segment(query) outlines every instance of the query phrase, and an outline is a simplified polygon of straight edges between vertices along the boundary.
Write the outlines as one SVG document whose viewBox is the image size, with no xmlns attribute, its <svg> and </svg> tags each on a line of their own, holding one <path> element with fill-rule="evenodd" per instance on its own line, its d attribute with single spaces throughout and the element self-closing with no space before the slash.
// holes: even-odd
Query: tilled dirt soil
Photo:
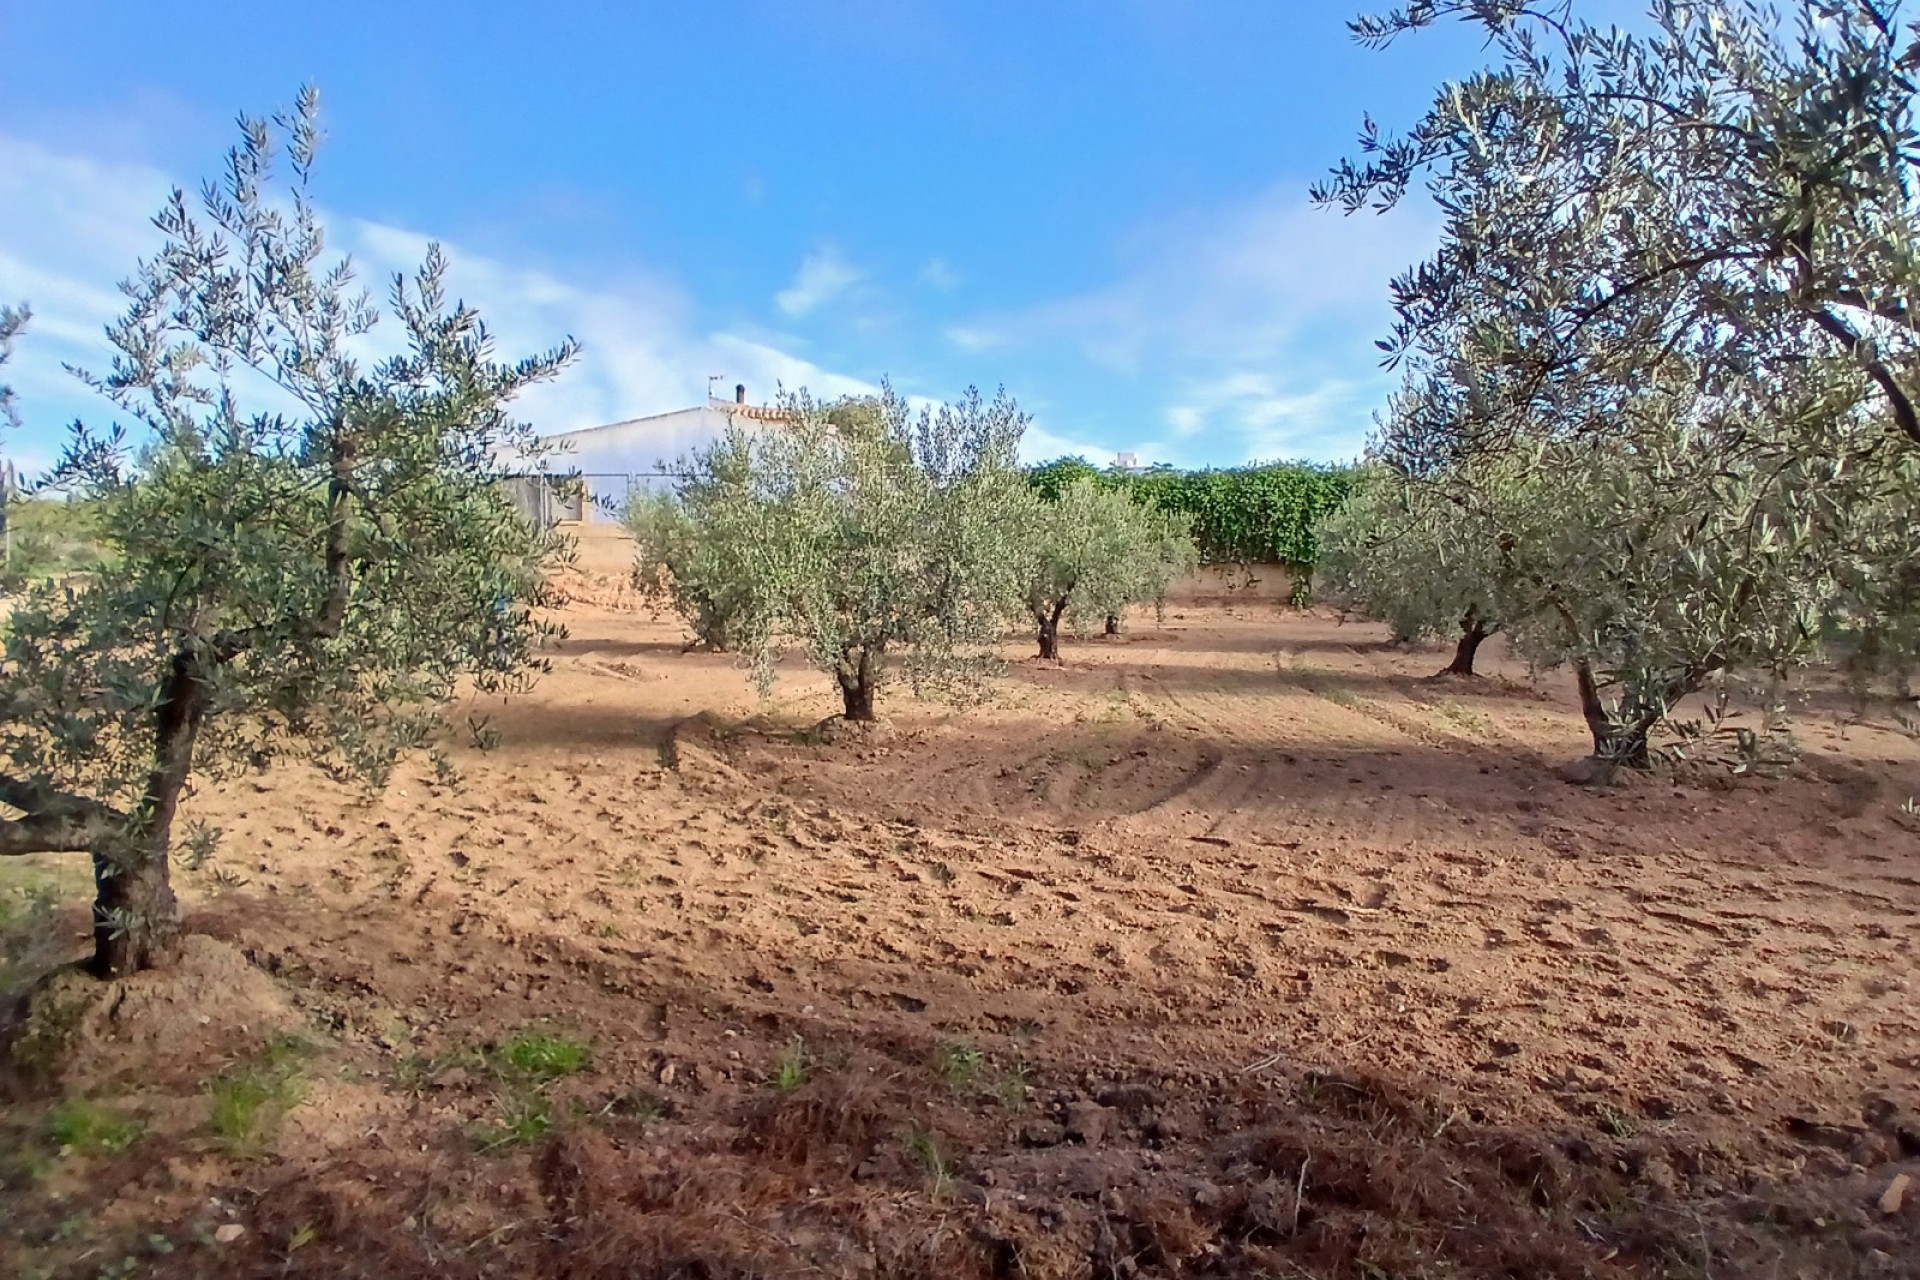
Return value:
<svg viewBox="0 0 1920 1280">
<path fill-rule="evenodd" d="M 889 690 L 877 731 L 818 725 L 833 708 L 826 681 L 797 667 L 761 702 L 732 658 L 684 651 L 678 627 L 637 610 L 612 581 L 581 577 L 555 670 L 528 698 L 464 708 L 457 789 L 415 770 L 370 800 L 293 769 L 200 790 L 190 815 L 224 831 L 215 856 L 179 876 L 199 941 L 193 966 L 82 1012 L 95 993 L 68 979 L 15 1083 L 1 1198 L 8 1275 L 1045 1276 L 1920 1276 L 1920 1187 L 1893 1195 L 1899 1174 L 1920 1178 L 1920 825 L 1901 805 L 1920 785 L 1920 748 L 1897 724 L 1817 702 L 1800 712 L 1801 765 L 1781 779 L 1735 779 L 1711 766 L 1604 790 L 1568 786 L 1555 771 L 1584 748 L 1570 691 L 1497 660 L 1477 680 L 1431 680 L 1445 654 L 1391 650 L 1378 629 L 1263 603 L 1184 603 L 1043 665 L 1014 645 L 988 705 L 958 710 Z M 250 1072 L 277 1087 L 251 1133 L 220 1128 L 221 1082 Z M 56 1142 L 77 1096 L 133 1124 L 125 1143 Z M 586 1047 L 586 1063 L 531 1076 L 508 1062 L 529 1036 Z M 72 894 L 44 921 L 78 951 L 85 904 Z"/>
</svg>

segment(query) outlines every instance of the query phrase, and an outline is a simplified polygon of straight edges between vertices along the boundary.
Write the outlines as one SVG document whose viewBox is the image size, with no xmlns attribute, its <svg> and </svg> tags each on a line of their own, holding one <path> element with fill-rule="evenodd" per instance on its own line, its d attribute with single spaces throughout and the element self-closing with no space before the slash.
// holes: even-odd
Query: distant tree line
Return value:
<svg viewBox="0 0 1920 1280">
<path fill-rule="evenodd" d="M 1231 468 L 1178 470 L 1163 465 L 1142 470 L 1098 467 L 1081 457 L 1071 455 L 1029 468 L 1029 483 L 1051 501 L 1077 481 L 1088 481 L 1104 489 L 1124 491 L 1141 504 L 1187 521 L 1202 564 L 1278 564 L 1305 576 L 1319 559 L 1319 525 L 1346 500 L 1354 482 L 1351 468 L 1300 462 L 1257 464 Z"/>
</svg>

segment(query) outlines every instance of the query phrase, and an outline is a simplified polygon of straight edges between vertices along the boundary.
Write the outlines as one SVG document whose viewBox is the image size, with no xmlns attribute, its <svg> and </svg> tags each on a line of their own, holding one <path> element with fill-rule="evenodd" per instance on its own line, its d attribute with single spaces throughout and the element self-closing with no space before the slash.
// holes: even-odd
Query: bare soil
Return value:
<svg viewBox="0 0 1920 1280">
<path fill-rule="evenodd" d="M 1043 664 L 1016 643 L 986 706 L 954 709 L 888 689 L 878 730 L 821 731 L 838 698 L 829 682 L 796 666 L 762 702 L 731 657 L 686 651 L 679 626 L 634 608 L 611 541 L 587 548 L 554 672 L 528 698 L 463 706 L 457 789 L 416 770 L 369 798 L 291 768 L 197 792 L 190 815 L 225 832 L 215 857 L 178 875 L 196 937 L 193 964 L 118 992 L 61 979 L 17 1012 L 11 1102 L 0 1125 L 0 1274 L 64 1276 L 1598 1276 L 1920 1276 L 1920 1189 L 1889 1197 L 1898 1174 L 1920 1177 L 1920 825 L 1901 805 L 1920 788 L 1920 745 L 1895 723 L 1819 703 L 1801 713 L 1802 763 L 1780 779 L 1736 779 L 1714 766 L 1603 789 L 1568 786 L 1555 772 L 1585 745 L 1571 689 L 1530 678 L 1489 644 L 1482 678 L 1433 680 L 1447 652 L 1392 650 L 1381 630 L 1254 599 L 1184 602 Z M 59 884 L 59 906 L 12 915 L 8 961 L 84 952 L 84 872 L 38 861 L 4 871 Z M 584 1046 L 585 1066 L 530 1073 L 514 1056 L 528 1042 Z M 250 1128 L 221 1120 L 237 1081 L 263 1081 L 269 1099 Z M 116 1140 L 73 1139 L 77 1106 L 127 1120 Z"/>
</svg>

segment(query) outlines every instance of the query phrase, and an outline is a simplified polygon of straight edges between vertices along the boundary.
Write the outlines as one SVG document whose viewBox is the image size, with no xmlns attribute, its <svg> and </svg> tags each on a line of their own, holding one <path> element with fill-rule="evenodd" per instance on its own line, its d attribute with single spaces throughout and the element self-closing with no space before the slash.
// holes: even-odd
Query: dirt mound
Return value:
<svg viewBox="0 0 1920 1280">
<path fill-rule="evenodd" d="M 741 782 L 740 774 L 727 762 L 728 750 L 724 735 L 712 717 L 701 713 L 671 727 L 662 750 L 662 764 L 679 775 L 684 783 L 698 787 L 703 784 L 710 787 Z"/>
<path fill-rule="evenodd" d="M 178 963 L 167 971 L 136 974 L 117 983 L 103 983 L 76 968 L 58 971 L 23 997 L 4 1033 L 6 1061 L 15 1084 L 31 1088 L 57 1084 L 69 1090 L 89 1090 L 108 1083 L 153 1080 L 176 1074 L 199 1077 L 209 1061 L 297 1026 L 299 1020 L 270 978 L 252 965 L 234 945 L 203 935 L 187 935 Z"/>
</svg>

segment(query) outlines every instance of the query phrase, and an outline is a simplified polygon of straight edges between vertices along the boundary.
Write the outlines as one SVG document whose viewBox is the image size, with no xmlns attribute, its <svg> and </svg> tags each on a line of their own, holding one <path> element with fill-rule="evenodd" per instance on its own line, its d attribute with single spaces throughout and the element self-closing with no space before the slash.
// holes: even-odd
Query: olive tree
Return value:
<svg viewBox="0 0 1920 1280">
<path fill-rule="evenodd" d="M 177 189 L 154 221 L 165 243 L 125 284 L 129 308 L 108 330 L 113 363 L 86 380 L 145 433 L 136 449 L 123 429 L 77 425 L 51 482 L 82 490 L 99 504 L 107 556 L 81 582 L 29 589 L 6 619 L 0 654 L 0 806 L 0 854 L 70 851 L 91 854 L 95 871 L 94 968 L 103 978 L 165 965 L 176 951 L 180 917 L 168 870 L 176 822 L 192 777 L 221 777 L 296 750 L 340 775 L 380 783 L 400 751 L 430 745 L 441 703 L 462 680 L 509 688 L 537 669 L 545 540 L 520 518 L 495 480 L 495 459 L 539 448 L 506 407 L 517 391 L 555 374 L 574 354 L 570 340 L 543 354 L 503 363 L 480 316 L 444 295 L 445 259 L 435 246 L 415 275 L 393 279 L 387 309 L 400 330 L 381 357 L 380 308 L 354 286 L 351 264 L 328 255 L 309 185 L 319 128 L 312 90 L 274 121 L 242 118 L 242 139 L 196 204 Z M 275 183 L 274 160 L 283 150 L 291 180 Z"/>
<path fill-rule="evenodd" d="M 1572 18 L 1570 5 L 1501 0 L 1426 0 L 1354 25 L 1363 39 L 1379 43 L 1451 16 L 1482 24 L 1497 55 L 1494 68 L 1442 89 L 1429 113 L 1403 138 L 1362 137 L 1363 160 L 1342 165 L 1315 196 L 1350 210 L 1392 204 L 1422 181 L 1446 218 L 1440 250 L 1392 283 L 1397 325 L 1384 347 L 1414 393 L 1386 431 L 1382 457 L 1472 505 L 1474 467 L 1491 458 L 1543 477 L 1553 517 L 1496 546 L 1541 605 L 1515 647 L 1574 668 L 1597 755 L 1636 764 L 1648 759 L 1648 735 L 1680 699 L 1727 671 L 1773 672 L 1817 654 L 1821 636 L 1851 626 L 1897 646 L 1901 566 L 1911 560 L 1905 492 L 1920 436 L 1911 395 L 1920 353 L 1907 318 L 1916 278 L 1911 64 L 1896 2 L 1799 0 L 1785 18 L 1748 0 L 1656 0 L 1645 32 L 1597 29 Z"/>
<path fill-rule="evenodd" d="M 1397 643 L 1457 633 L 1455 653 L 1442 674 L 1472 676 L 1479 647 L 1520 610 L 1517 586 L 1503 570 L 1499 539 L 1488 531 L 1498 512 L 1485 490 L 1487 477 L 1466 485 L 1465 496 L 1455 496 L 1454 486 L 1422 482 L 1376 462 L 1361 471 L 1347 500 L 1324 519 L 1319 531 L 1320 557 L 1314 569 L 1317 591 L 1345 607 L 1388 624 Z"/>
<path fill-rule="evenodd" d="M 972 389 L 958 403 L 915 411 L 888 385 L 879 395 L 821 404 L 804 391 L 781 396 L 781 419 L 730 425 L 724 436 L 679 463 L 667 519 L 649 512 L 646 523 L 671 525 L 698 547 L 677 602 L 696 627 L 700 599 L 728 601 L 731 636 L 767 688 L 780 653 L 796 646 L 836 682 L 847 721 L 872 721 L 877 691 L 902 668 L 917 688 L 957 689 L 976 671 L 1020 594 L 1014 511 L 1026 484 L 1015 455 L 1027 419 L 1004 392 L 989 401 Z"/>
<path fill-rule="evenodd" d="M 1781 675 L 1819 654 L 1824 621 L 1846 606 L 1852 576 L 1863 574 L 1889 531 L 1883 473 L 1858 461 L 1872 456 L 1884 428 L 1876 412 L 1862 410 L 1858 371 L 1810 365 L 1804 388 L 1722 387 L 1706 392 L 1684 368 L 1626 398 L 1632 432 L 1616 436 L 1539 435 L 1424 468 L 1397 472 L 1377 463 L 1356 507 L 1330 530 L 1331 572 L 1362 581 L 1370 612 L 1436 618 L 1467 594 L 1492 601 L 1515 651 L 1539 666 L 1571 668 L 1596 758 L 1610 765 L 1646 766 L 1654 732 L 1683 700 L 1729 674 Z M 1377 456 L 1416 453 L 1418 425 L 1394 417 L 1373 445 Z M 1819 448 L 1786 448 L 1785 440 L 1824 440 Z M 1742 737 L 1750 757 L 1759 744 Z"/>
<path fill-rule="evenodd" d="M 1050 501 L 1036 490 L 1027 500 L 1024 515 L 1014 521 L 1026 529 L 1020 550 L 1024 554 L 1025 606 L 1038 630 L 1039 657 L 1057 660 L 1062 620 L 1077 631 L 1094 624 L 1111 632 L 1129 604 L 1149 600 L 1162 601 L 1172 579 L 1198 565 L 1197 549 L 1177 518 L 1134 501 L 1126 492 L 1102 487 L 1086 476 L 1064 485 Z"/>
<path fill-rule="evenodd" d="M 1500 439 L 1516 418 L 1598 433 L 1616 425 L 1618 400 L 1677 353 L 1711 377 L 1735 371 L 1786 378 L 1809 353 L 1844 355 L 1868 378 L 1893 427 L 1881 447 L 1920 447 L 1920 417 L 1915 410 L 1920 344 L 1910 317 L 1920 285 L 1920 205 L 1915 199 L 1914 55 L 1899 0 L 1652 0 L 1645 32 L 1581 23 L 1564 0 L 1420 0 L 1353 25 L 1362 40 L 1378 44 L 1451 17 L 1482 25 L 1497 57 L 1492 69 L 1441 88 L 1434 105 L 1405 137 L 1382 138 L 1368 122 L 1361 161 L 1342 163 L 1315 198 L 1350 210 L 1391 205 L 1422 180 L 1446 219 L 1440 251 L 1393 284 L 1398 320 L 1386 347 L 1394 360 L 1449 345 L 1462 315 L 1473 317 L 1469 336 L 1506 370 L 1500 395 L 1486 397 L 1454 427 L 1464 439 Z"/>
<path fill-rule="evenodd" d="M 633 582 L 644 598 L 669 606 L 683 618 L 694 635 L 688 646 L 699 645 L 716 652 L 737 648 L 736 629 L 754 613 L 747 596 L 752 579 L 732 558 L 751 549 L 737 539 L 712 537 L 689 514 L 700 503 L 665 493 L 643 490 L 632 496 L 623 515 L 624 523 L 637 548 Z"/>
</svg>

